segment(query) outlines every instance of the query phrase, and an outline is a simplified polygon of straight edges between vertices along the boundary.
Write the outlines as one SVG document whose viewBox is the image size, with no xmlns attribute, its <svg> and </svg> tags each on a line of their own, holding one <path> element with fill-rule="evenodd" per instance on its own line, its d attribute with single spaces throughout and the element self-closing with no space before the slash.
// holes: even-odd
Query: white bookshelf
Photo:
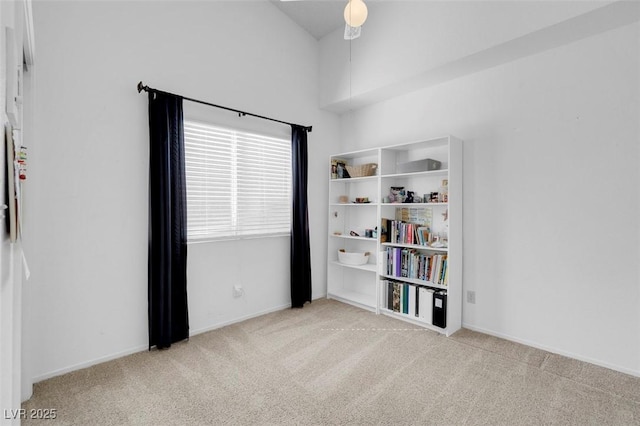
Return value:
<svg viewBox="0 0 640 426">
<path fill-rule="evenodd" d="M 461 328 L 462 292 L 462 141 L 451 136 L 379 148 L 331 155 L 330 162 L 340 160 L 351 166 L 372 163 L 378 164 L 375 176 L 342 178 L 331 178 L 329 184 L 328 235 L 328 270 L 327 277 L 328 297 L 382 314 L 387 315 L 449 335 Z M 402 307 L 388 307 L 389 293 L 384 283 L 389 280 L 416 288 L 425 287 L 438 292 L 446 291 L 446 327 L 439 327 L 428 323 L 417 316 L 402 312 Z M 421 209 L 430 213 L 430 229 L 440 242 L 446 240 L 446 248 L 392 241 L 380 241 L 382 218 L 395 219 L 397 208 Z M 446 257 L 446 265 L 448 282 L 444 285 L 421 279 L 395 276 L 386 270 L 387 250 L 391 246 L 432 257 L 437 254 L 442 258 Z M 344 249 L 349 252 L 370 252 L 368 264 L 358 266 L 341 264 L 338 260 L 338 249 Z M 419 202 L 408 203 L 390 202 L 387 198 L 392 187 L 402 187 L 414 193 L 414 200 L 418 197 L 424 198 Z M 403 163 L 431 159 L 441 162 L 438 170 L 411 170 L 405 173 L 401 170 Z M 442 180 L 448 181 L 448 199 L 431 202 L 423 196 L 436 192 L 442 193 Z M 355 198 L 367 197 L 370 203 L 355 203 Z M 375 237 L 366 237 L 367 230 L 377 230 Z"/>
</svg>

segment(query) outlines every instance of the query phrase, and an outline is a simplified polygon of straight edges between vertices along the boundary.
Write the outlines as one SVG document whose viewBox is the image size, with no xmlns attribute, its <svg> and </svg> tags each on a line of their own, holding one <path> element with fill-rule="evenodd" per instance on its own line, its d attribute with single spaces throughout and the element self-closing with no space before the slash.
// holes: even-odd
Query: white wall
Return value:
<svg viewBox="0 0 640 426">
<path fill-rule="evenodd" d="M 0 425 L 20 424 L 17 411 L 20 407 L 22 388 L 22 365 L 21 350 L 23 342 L 22 335 L 22 306 L 24 281 L 21 268 L 22 248 L 20 241 L 11 244 L 4 219 L 0 220 L 0 413 Z M 23 2 L 0 2 L 0 128 L 2 132 L 0 155 L 0 204 L 6 204 L 6 151 L 4 126 L 8 119 L 5 109 L 7 93 L 5 83 L 5 77 L 9 71 L 5 60 L 6 48 L 6 27 L 13 29 L 15 41 L 15 63 L 19 64 L 22 59 L 22 48 L 24 20 Z M 9 215 L 8 210 L 1 210 L 0 217 Z M 15 143 L 23 143 L 20 139 Z"/>
<path fill-rule="evenodd" d="M 156 88 L 314 127 L 309 136 L 310 158 L 310 206 L 313 297 L 326 294 L 326 157 L 337 149 L 339 121 L 335 115 L 318 110 L 318 43 L 268 2 L 35 2 L 33 6 L 38 56 L 36 79 L 35 137 L 39 140 L 31 167 L 37 180 L 31 202 L 36 215 L 33 225 L 37 240 L 37 252 L 32 254 L 33 307 L 33 375 L 37 380 L 147 347 L 147 218 L 148 124 L 146 95 L 134 91 L 138 80 Z M 189 245 L 188 286 L 191 331 L 199 331 L 289 305 L 288 239 L 277 239 Z M 240 282 L 245 288 L 244 298 L 232 298 L 232 285 Z M 251 118 L 234 119 L 235 124 L 253 126 Z M 212 108 L 211 118 L 223 117 Z"/>
<path fill-rule="evenodd" d="M 583 33 L 593 32 L 622 20 L 632 19 L 635 13 L 629 13 L 630 5 L 614 4 L 610 1 L 482 1 L 409 1 L 373 2 L 369 4 L 369 16 L 362 30 L 362 37 L 349 43 L 345 42 L 341 29 L 321 39 L 321 104 L 324 108 L 341 112 L 410 92 L 425 86 L 468 74 L 530 54 L 534 51 L 573 37 L 576 33 L 574 28 L 567 32 L 562 23 L 570 23 Z"/>
<path fill-rule="evenodd" d="M 464 139 L 464 290 L 476 291 L 476 305 L 463 303 L 463 321 L 465 326 L 640 376 L 640 276 L 638 266 L 640 255 L 640 177 L 638 172 L 640 131 L 640 27 L 635 23 L 437 86 L 416 91 L 345 114 L 342 119 L 342 139 L 349 150 L 416 140 L 449 133 Z"/>
</svg>

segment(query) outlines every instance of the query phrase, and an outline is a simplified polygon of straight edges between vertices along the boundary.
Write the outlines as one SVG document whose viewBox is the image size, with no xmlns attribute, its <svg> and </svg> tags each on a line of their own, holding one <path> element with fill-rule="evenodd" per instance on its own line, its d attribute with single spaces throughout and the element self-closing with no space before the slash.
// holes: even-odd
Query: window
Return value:
<svg viewBox="0 0 640 426">
<path fill-rule="evenodd" d="M 291 198 L 291 146 L 289 140 L 248 133 L 185 120 L 184 127 L 185 159 L 187 192 L 187 234 L 190 241 L 203 240 L 286 235 L 290 234 Z"/>
</svg>

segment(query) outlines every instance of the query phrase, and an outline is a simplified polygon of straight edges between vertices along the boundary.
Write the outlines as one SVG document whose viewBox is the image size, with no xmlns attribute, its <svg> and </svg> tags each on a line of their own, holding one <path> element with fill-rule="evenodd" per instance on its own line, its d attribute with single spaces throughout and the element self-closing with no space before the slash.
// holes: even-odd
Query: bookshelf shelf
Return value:
<svg viewBox="0 0 640 426">
<path fill-rule="evenodd" d="M 381 205 L 387 207 L 385 206 L 398 207 L 423 207 L 444 206 L 448 206 L 448 203 L 382 203 Z"/>
<path fill-rule="evenodd" d="M 330 179 L 331 184 L 332 183 L 347 183 L 351 182 L 368 181 L 375 181 L 379 178 L 378 177 L 374 175 L 374 176 L 355 177 L 349 178 L 344 178 Z"/>
<path fill-rule="evenodd" d="M 330 206 L 339 207 L 371 207 L 371 206 L 375 207 L 379 204 L 378 203 L 372 202 L 368 203 L 331 203 Z"/>
<path fill-rule="evenodd" d="M 328 297 L 383 314 L 392 316 L 449 336 L 462 326 L 462 141 L 450 136 L 435 139 L 339 154 L 330 156 L 330 164 L 353 166 L 375 163 L 377 167 L 375 176 L 343 178 L 331 178 L 329 187 L 327 289 Z M 341 248 L 349 252 L 371 252 L 368 264 L 357 266 L 340 264 L 336 255 Z M 352 203 L 358 197 L 367 197 L 372 203 Z M 443 243 L 448 247 L 433 247 L 426 244 Z M 421 202 L 413 203 L 402 202 L 410 197 Z M 350 236 L 352 230 L 361 236 Z M 424 169 L 440 167 L 436 170 L 420 170 Z M 400 277 L 405 274 L 414 278 Z M 348 203 L 339 202 L 348 199 Z"/>
<path fill-rule="evenodd" d="M 392 243 L 381 243 L 381 247 L 398 247 L 412 249 L 425 250 L 441 252 L 448 252 L 448 247 L 434 247 L 419 245 L 412 244 Z"/>
<path fill-rule="evenodd" d="M 350 265 L 341 263 L 337 261 L 335 261 L 331 263 L 333 263 L 341 267 L 346 268 L 350 268 L 357 269 L 365 271 L 373 272 L 377 272 L 377 265 L 368 263 L 363 265 Z"/>
<path fill-rule="evenodd" d="M 422 286 L 425 286 L 438 289 L 447 290 L 448 286 L 437 284 L 430 281 L 423 280 L 404 277 L 399 277 L 391 275 L 382 274 L 381 277 L 385 279 L 389 279 L 394 280 L 401 281 Z"/>
<path fill-rule="evenodd" d="M 411 316 L 407 314 L 403 314 L 382 308 L 379 313 L 402 320 L 423 328 L 442 333 L 442 329 L 426 322 L 416 317 Z M 452 332 L 448 333 L 444 333 L 447 337 L 454 333 Z"/>
<path fill-rule="evenodd" d="M 328 293 L 328 298 L 339 300 L 371 311 L 376 311 L 376 298 L 370 294 L 353 291 L 343 290 L 338 290 Z"/>
<path fill-rule="evenodd" d="M 388 174 L 380 176 L 384 179 L 389 178 L 405 178 L 425 176 L 447 176 L 449 170 L 443 169 L 438 170 L 424 171 L 419 172 L 401 173 Z"/>
<path fill-rule="evenodd" d="M 362 237 L 358 236 L 358 237 L 347 235 L 333 235 L 333 234 L 329 237 L 340 239 L 351 240 L 355 240 L 372 242 L 376 242 L 378 241 L 374 238 Z"/>
</svg>

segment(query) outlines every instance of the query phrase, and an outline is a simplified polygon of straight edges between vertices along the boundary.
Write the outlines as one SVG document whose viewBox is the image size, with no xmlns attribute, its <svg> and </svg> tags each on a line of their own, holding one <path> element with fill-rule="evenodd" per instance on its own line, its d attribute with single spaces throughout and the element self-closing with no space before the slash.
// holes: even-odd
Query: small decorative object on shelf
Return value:
<svg viewBox="0 0 640 426">
<path fill-rule="evenodd" d="M 413 203 L 414 201 L 414 192 L 412 191 L 407 191 L 407 196 L 405 200 L 403 201 L 406 203 Z"/>
<path fill-rule="evenodd" d="M 397 186 L 393 186 L 390 188 L 389 201 L 391 203 L 403 203 L 405 199 L 406 193 L 404 189 L 404 187 Z"/>
<path fill-rule="evenodd" d="M 338 158 L 331 158 L 331 179 L 349 178 L 349 175 L 346 169 L 347 160 Z"/>
<path fill-rule="evenodd" d="M 27 147 L 23 146 L 19 146 L 21 147 L 17 153 L 16 159 L 19 167 L 19 180 L 26 180 L 27 174 Z"/>
<path fill-rule="evenodd" d="M 383 203 L 423 203 L 423 197 L 417 196 L 415 191 L 404 190 L 404 187 L 391 187 L 389 196 L 383 197 Z M 425 199 L 430 199 L 430 193 L 428 197 L 425 193 Z"/>
<path fill-rule="evenodd" d="M 447 203 L 448 201 L 448 179 L 443 179 L 445 180 L 442 180 L 439 194 L 439 198 L 440 202 Z"/>
<path fill-rule="evenodd" d="M 337 165 L 337 172 L 338 178 L 342 179 L 343 178 L 349 178 L 351 177 L 347 169 L 345 164 L 339 162 Z"/>
<path fill-rule="evenodd" d="M 437 192 L 432 192 L 427 195 L 426 193 L 425 196 L 426 202 L 431 203 L 438 203 L 440 199 L 439 193 Z"/>
</svg>

